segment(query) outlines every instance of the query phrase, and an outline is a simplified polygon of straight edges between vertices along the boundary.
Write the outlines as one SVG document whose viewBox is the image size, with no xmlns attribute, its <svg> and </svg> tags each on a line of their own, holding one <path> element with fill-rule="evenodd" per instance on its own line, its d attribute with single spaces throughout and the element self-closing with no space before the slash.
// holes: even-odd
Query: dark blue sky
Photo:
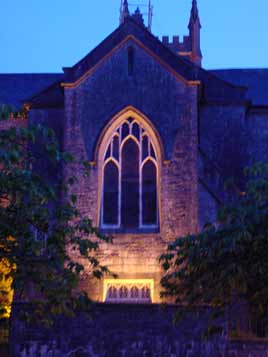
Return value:
<svg viewBox="0 0 268 357">
<path fill-rule="evenodd" d="M 59 72 L 63 66 L 71 66 L 92 49 L 118 26 L 120 0 L 0 0 L 0 11 L 1 15 L 0 28 L 1 53 L 0 58 L 0 72 Z M 199 0 L 199 9 L 202 25 L 202 49 L 204 58 L 203 63 L 204 68 L 235 68 L 268 67 L 268 0 Z M 191 0 L 152 0 L 154 7 L 153 34 L 160 36 L 165 35 L 187 34 L 187 28 L 191 3 Z"/>
</svg>

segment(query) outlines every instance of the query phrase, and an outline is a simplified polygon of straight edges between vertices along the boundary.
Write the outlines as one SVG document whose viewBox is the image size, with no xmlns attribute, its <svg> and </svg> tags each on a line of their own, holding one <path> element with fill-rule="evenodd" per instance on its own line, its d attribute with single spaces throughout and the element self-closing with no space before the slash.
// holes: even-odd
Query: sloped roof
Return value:
<svg viewBox="0 0 268 357">
<path fill-rule="evenodd" d="M 69 68 L 64 68 L 66 76 L 66 82 L 73 82 L 77 80 L 93 67 L 104 57 L 109 53 L 129 36 L 133 36 L 142 43 L 145 47 L 149 49 L 171 65 L 182 77 L 189 81 L 194 80 L 192 81 L 198 80 L 192 70 L 192 64 L 186 60 L 176 55 L 171 51 L 159 40 L 153 35 L 143 26 L 130 17 L 129 16 L 121 26 L 120 26 L 106 38 L 94 49 L 76 64 Z"/>
<path fill-rule="evenodd" d="M 157 57 L 164 63 L 168 65 L 173 71 L 188 81 L 202 81 L 203 89 L 203 93 L 207 98 L 234 101 L 245 101 L 245 89 L 226 82 L 213 74 L 201 68 L 184 58 L 174 53 L 143 26 L 139 24 L 129 16 L 121 26 L 120 26 L 93 50 L 80 61 L 72 67 L 68 68 L 64 68 L 65 75 L 65 83 L 70 84 L 75 82 L 85 75 L 92 69 L 106 56 L 110 53 L 127 38 L 131 36 L 136 39 L 147 49 Z"/>
<path fill-rule="evenodd" d="M 21 107 L 25 101 L 37 93 L 42 91 L 54 83 L 62 80 L 64 74 L 0 74 L 0 104 L 8 104 L 14 107 L 15 110 Z"/>
<path fill-rule="evenodd" d="M 48 87 L 47 87 L 39 92 L 34 94 L 34 95 L 26 99 L 26 103 L 27 102 L 31 104 L 31 108 L 63 108 L 64 106 L 64 90 L 61 85 L 61 81 L 56 81 Z"/>
<path fill-rule="evenodd" d="M 247 94 L 247 98 L 252 101 L 252 104 L 256 106 L 268 106 L 268 68 L 264 69 L 231 69 L 215 70 L 209 71 L 212 73 L 225 80 L 235 85 L 244 86 L 248 88 Z"/>
<path fill-rule="evenodd" d="M 64 74 L 0 74 L 0 103 L 10 104 L 16 107 L 20 107 L 25 101 L 31 101 L 35 105 L 39 107 L 44 107 L 56 105 L 63 105 L 63 99 L 60 87 L 60 82 L 71 84 L 77 81 L 88 73 L 126 39 L 130 37 L 134 39 L 169 68 L 171 71 L 187 81 L 202 84 L 202 95 L 204 100 L 211 101 L 244 102 L 246 99 L 245 95 L 246 89 L 238 86 L 220 78 L 212 72 L 207 71 L 201 68 L 184 58 L 174 53 L 143 26 L 139 24 L 129 16 L 124 23 L 120 26 L 94 49 L 80 61 L 72 67 L 68 68 L 64 68 Z"/>
</svg>

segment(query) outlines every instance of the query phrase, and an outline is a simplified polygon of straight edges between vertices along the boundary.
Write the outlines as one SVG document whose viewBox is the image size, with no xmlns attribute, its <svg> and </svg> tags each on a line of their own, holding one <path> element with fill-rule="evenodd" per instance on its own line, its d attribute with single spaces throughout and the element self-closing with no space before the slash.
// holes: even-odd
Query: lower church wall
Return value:
<svg viewBox="0 0 268 357">
<path fill-rule="evenodd" d="M 268 162 L 268 110 L 260 110 L 256 109 L 256 110 L 252 109 L 248 114 L 246 120 L 246 124 L 248 139 L 248 148 L 247 148 L 249 160 L 248 165 L 251 165 L 257 162 Z"/>
<path fill-rule="evenodd" d="M 214 162 L 222 171 L 224 181 L 234 177 L 237 186 L 243 183 L 243 168 L 248 164 L 247 147 L 248 143 L 247 132 L 245 125 L 245 106 L 227 105 L 205 105 L 200 107 L 200 146 L 210 160 Z"/>
<path fill-rule="evenodd" d="M 266 340 L 266 342 L 246 341 L 242 341 L 238 340 L 236 341 L 232 341 L 228 344 L 227 355 L 225 356 L 232 357 L 267 357 L 268 355 L 268 344 Z"/>
<path fill-rule="evenodd" d="M 82 315 L 72 320 L 58 319 L 54 328 L 45 331 L 40 328 L 27 328 L 16 320 L 13 325 L 11 340 L 12 352 L 11 357 L 45 357 L 50 356 L 61 357 L 65 356 L 84 357 L 187 357 L 268 357 L 268 342 L 229 341 L 227 337 L 227 323 L 222 323 L 223 333 L 206 341 L 201 337 L 206 327 L 209 313 L 207 309 L 198 312 L 189 314 L 178 324 L 173 324 L 173 317 L 178 308 L 174 306 L 168 306 L 164 308 L 159 305 L 116 305 L 102 304 L 96 306 L 92 313 L 92 319 Z"/>
<path fill-rule="evenodd" d="M 204 185 L 204 184 L 200 182 L 199 185 L 199 228 L 201 232 L 204 228 L 206 224 L 213 223 L 217 221 L 217 212 L 219 208 L 219 203 L 215 197 L 210 193 Z"/>
</svg>

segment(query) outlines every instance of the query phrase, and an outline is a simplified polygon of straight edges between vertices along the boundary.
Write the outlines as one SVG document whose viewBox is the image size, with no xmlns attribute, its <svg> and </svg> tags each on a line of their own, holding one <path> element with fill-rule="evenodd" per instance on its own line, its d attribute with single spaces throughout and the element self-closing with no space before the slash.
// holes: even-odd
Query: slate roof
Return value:
<svg viewBox="0 0 268 357">
<path fill-rule="evenodd" d="M 266 69 L 242 69 L 214 70 L 210 71 L 210 72 L 227 81 L 235 85 L 240 85 L 248 87 L 247 98 L 252 101 L 253 106 L 268 106 L 268 68 Z"/>
<path fill-rule="evenodd" d="M 13 105 L 14 109 L 18 109 L 22 106 L 24 102 L 37 93 L 41 92 L 54 83 L 62 80 L 63 74 L 57 74 L 0 74 L 0 104 L 6 104 Z"/>
</svg>

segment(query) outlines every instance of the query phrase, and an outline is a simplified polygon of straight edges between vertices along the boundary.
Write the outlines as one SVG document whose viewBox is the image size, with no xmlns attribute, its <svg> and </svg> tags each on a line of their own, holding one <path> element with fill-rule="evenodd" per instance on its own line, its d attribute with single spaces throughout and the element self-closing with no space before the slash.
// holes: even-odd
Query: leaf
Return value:
<svg viewBox="0 0 268 357">
<path fill-rule="evenodd" d="M 96 257 L 100 241 L 110 242 L 110 238 L 103 235 L 93 225 L 91 220 L 80 212 L 77 206 L 77 197 L 69 188 L 79 182 L 74 174 L 66 180 L 62 172 L 63 164 L 66 169 L 75 162 L 80 167 L 84 164 L 77 162 L 70 154 L 60 151 L 56 136 L 53 130 L 39 125 L 33 125 L 25 128 L 2 130 L 0 134 L 0 161 L 2 169 L 0 173 L 0 190 L 6 198 L 6 204 L 0 206 L 0 318 L 6 318 L 10 312 L 14 288 L 20 297 L 27 295 L 28 290 L 34 291 L 36 298 L 31 301 L 32 309 L 31 313 L 24 311 L 20 314 L 26 321 L 51 326 L 58 315 L 74 316 L 80 308 L 89 306 L 90 300 L 86 292 L 81 290 L 77 295 L 80 277 L 85 271 L 93 277 L 99 278 L 106 274 L 112 274 L 106 266 L 102 266 Z"/>
</svg>

